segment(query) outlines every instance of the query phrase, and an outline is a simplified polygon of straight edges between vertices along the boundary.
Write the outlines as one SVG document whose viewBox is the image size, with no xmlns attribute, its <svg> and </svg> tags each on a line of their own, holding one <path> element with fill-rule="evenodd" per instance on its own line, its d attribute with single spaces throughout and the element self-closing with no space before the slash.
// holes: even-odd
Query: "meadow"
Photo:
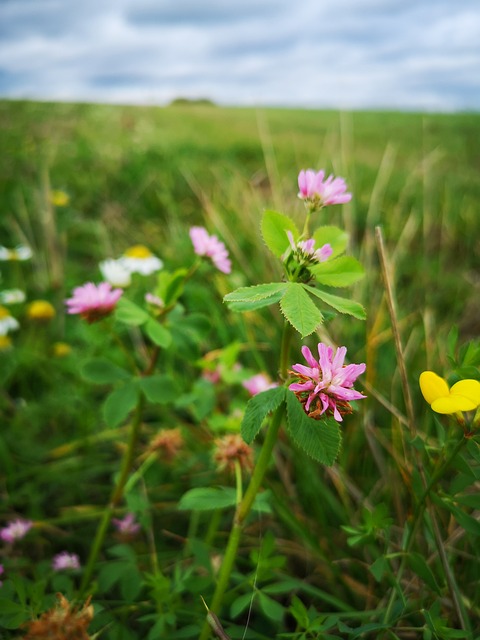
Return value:
<svg viewBox="0 0 480 640">
<path fill-rule="evenodd" d="M 467 638 L 480 638 L 479 485 L 480 478 L 479 417 L 471 407 L 439 412 L 422 395 L 418 378 L 423 371 L 436 372 L 450 387 L 461 380 L 480 381 L 478 204 L 480 200 L 480 115 L 249 109 L 184 104 L 161 108 L 1 101 L 0 106 L 0 248 L 29 247 L 29 258 L 0 252 L 0 319 L 12 316 L 19 326 L 0 335 L 0 534 L 14 522 L 28 522 L 28 530 L 16 536 L 9 529 L 0 542 L 0 638 L 208 639 Z M 367 398 L 352 402 L 340 423 L 327 411 L 314 427 L 324 426 L 324 434 L 310 440 L 314 421 L 293 404 L 294 363 L 303 363 L 302 344 L 315 352 L 318 343 L 347 347 L 347 362 L 367 364 L 354 386 Z M 67 313 L 65 303 L 77 286 L 102 280 L 99 263 L 126 255 L 133 246 L 161 259 L 163 269 L 134 274 L 117 305 L 99 319 Z M 310 168 L 345 178 L 352 200 L 306 214 L 297 183 L 298 171 Z M 203 227 L 226 245 L 233 268 L 221 270 L 198 252 L 190 228 Z M 331 243 L 334 266 L 315 264 L 296 242 L 289 247 L 286 231 L 309 226 L 317 244 Z M 254 395 L 247 384 L 257 374 L 280 385 Z M 246 443 L 232 462 L 222 445 L 241 433 Z M 10 303 L 5 291 L 24 291 L 25 299 Z M 327 286 L 327 296 L 309 287 L 316 279 Z M 51 562 L 66 552 L 71 565 Z"/>
</svg>

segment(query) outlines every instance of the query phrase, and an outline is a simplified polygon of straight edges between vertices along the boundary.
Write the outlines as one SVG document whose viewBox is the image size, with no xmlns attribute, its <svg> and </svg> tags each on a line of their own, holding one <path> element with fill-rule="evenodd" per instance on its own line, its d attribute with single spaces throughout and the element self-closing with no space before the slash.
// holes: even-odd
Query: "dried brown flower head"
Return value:
<svg viewBox="0 0 480 640">
<path fill-rule="evenodd" d="M 252 470 L 253 466 L 253 451 L 251 447 L 245 443 L 239 434 L 229 434 L 215 440 L 214 459 L 217 463 L 220 470 L 227 469 L 233 472 L 235 468 L 235 462 L 238 461 L 242 469 Z"/>
<path fill-rule="evenodd" d="M 74 606 L 61 594 L 57 593 L 56 595 L 58 602 L 56 606 L 41 615 L 39 619 L 30 621 L 27 625 L 27 632 L 22 640 L 32 640 L 36 639 L 47 640 L 91 640 L 86 630 L 93 618 L 93 607 L 90 603 L 90 596 L 82 607 Z"/>
<path fill-rule="evenodd" d="M 170 461 L 174 459 L 183 446 L 184 442 L 180 428 L 174 428 L 172 429 L 165 429 L 159 432 L 151 442 L 151 449 L 159 452 L 165 458 Z"/>
</svg>

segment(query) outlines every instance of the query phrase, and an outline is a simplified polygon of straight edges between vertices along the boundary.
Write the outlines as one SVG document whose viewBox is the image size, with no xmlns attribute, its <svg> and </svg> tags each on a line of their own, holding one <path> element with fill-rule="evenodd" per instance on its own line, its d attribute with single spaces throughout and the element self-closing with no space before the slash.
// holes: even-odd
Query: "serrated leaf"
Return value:
<svg viewBox="0 0 480 640">
<path fill-rule="evenodd" d="M 244 440 L 247 444 L 251 443 L 259 432 L 263 422 L 267 415 L 278 408 L 285 399 L 286 391 L 285 387 L 275 387 L 254 395 L 248 402 L 241 426 L 241 434 Z"/>
<path fill-rule="evenodd" d="M 201 488 L 195 488 L 188 491 L 181 497 L 177 507 L 180 510 L 185 510 L 204 511 L 228 508 L 235 506 L 237 497 L 235 488 L 231 487 L 203 487 Z"/>
<path fill-rule="evenodd" d="M 149 336 L 153 343 L 163 348 L 167 348 L 171 344 L 172 340 L 172 336 L 170 332 L 162 325 L 157 321 L 152 318 L 147 321 L 145 326 L 145 330 L 148 336 Z"/>
<path fill-rule="evenodd" d="M 321 312 L 312 301 L 304 289 L 302 284 L 291 282 L 283 296 L 280 302 L 281 311 L 293 327 L 304 337 L 312 333 L 323 321 L 323 316 Z"/>
<path fill-rule="evenodd" d="M 320 299 L 327 304 L 334 308 L 341 313 L 347 314 L 361 320 L 366 320 L 366 312 L 362 305 L 354 301 L 330 294 L 322 290 L 317 289 L 308 285 L 301 285 L 309 292 Z"/>
<path fill-rule="evenodd" d="M 341 433 L 337 421 L 330 417 L 323 420 L 316 420 L 308 417 L 304 410 L 302 405 L 293 392 L 287 391 L 286 399 L 287 405 L 287 424 L 288 430 L 294 440 L 308 455 L 324 465 L 332 465 L 335 461 L 338 455 L 341 443 Z"/>
<path fill-rule="evenodd" d="M 150 319 L 150 315 L 140 307 L 131 301 L 123 297 L 118 301 L 115 311 L 115 318 L 121 322 L 133 326 L 138 326 L 143 324 Z"/>
<path fill-rule="evenodd" d="M 223 297 L 226 303 L 237 302 L 256 302 L 270 298 L 275 297 L 274 301 L 278 301 L 288 287 L 288 283 L 268 283 L 246 287 L 241 287 Z"/>
<path fill-rule="evenodd" d="M 138 385 L 150 402 L 158 404 L 166 404 L 175 400 L 177 396 L 178 392 L 177 388 L 173 380 L 168 376 L 159 374 L 141 378 L 137 382 Z"/>
<path fill-rule="evenodd" d="M 103 358 L 97 358 L 88 361 L 81 367 L 80 374 L 83 379 L 96 384 L 109 384 L 130 379 L 129 373 L 125 370 L 108 360 Z"/>
<path fill-rule="evenodd" d="M 348 234 L 343 230 L 334 226 L 324 226 L 317 228 L 313 235 L 313 239 L 315 240 L 315 245 L 316 249 L 320 249 L 325 244 L 330 244 L 333 250 L 332 257 L 335 257 L 345 252 L 348 244 Z"/>
<path fill-rule="evenodd" d="M 363 267 L 354 257 L 348 256 L 341 256 L 341 257 L 311 266 L 309 266 L 309 270 L 315 277 L 318 282 L 327 286 L 342 287 L 349 286 L 362 278 L 365 274 Z"/>
<path fill-rule="evenodd" d="M 104 418 L 107 424 L 111 427 L 116 427 L 127 417 L 130 412 L 136 405 L 138 401 L 138 389 L 136 384 L 129 383 L 116 389 L 108 395 L 102 409 Z"/>
<path fill-rule="evenodd" d="M 295 239 L 299 236 L 299 232 L 294 222 L 288 216 L 272 210 L 266 210 L 263 215 L 261 225 L 261 232 L 265 243 L 272 253 L 277 257 L 281 257 L 289 247 L 289 243 L 287 231 L 291 231 Z"/>
</svg>

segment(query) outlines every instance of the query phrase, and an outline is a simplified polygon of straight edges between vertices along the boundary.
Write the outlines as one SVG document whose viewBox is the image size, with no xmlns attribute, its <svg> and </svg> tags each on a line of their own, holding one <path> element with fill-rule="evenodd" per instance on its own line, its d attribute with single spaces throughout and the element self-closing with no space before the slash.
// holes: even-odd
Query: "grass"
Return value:
<svg viewBox="0 0 480 640">
<path fill-rule="evenodd" d="M 318 338 L 347 345 L 352 362 L 366 361 L 367 402 L 342 426 L 343 445 L 337 465 L 322 468 L 281 435 L 267 481 L 273 513 L 252 516 L 245 531 L 232 590 L 220 616 L 231 638 L 242 637 L 253 592 L 256 598 L 246 637 L 345 638 L 473 637 L 478 631 L 478 483 L 480 479 L 478 448 L 474 437 L 443 476 L 425 512 L 418 504 L 424 473 L 428 481 L 460 432 L 430 412 L 418 389 L 418 374 L 427 368 L 446 375 L 478 378 L 478 354 L 470 357 L 458 346 L 478 338 L 478 204 L 480 196 L 479 114 L 454 115 L 224 108 L 206 106 L 123 107 L 2 101 L 0 105 L 1 244 L 9 247 L 24 241 L 35 250 L 31 264 L 1 263 L 2 287 L 21 286 L 30 298 L 48 298 L 57 308 L 56 320 L 41 331 L 25 322 L 13 351 L 0 361 L 4 389 L 0 404 L 5 429 L 0 446 L 0 480 L 5 499 L 4 521 L 21 512 L 39 523 L 39 532 L 27 553 L 0 557 L 10 574 L 4 597 L 23 607 L 17 586 L 23 578 L 28 612 L 33 616 L 51 605 L 55 589 L 74 596 L 76 580 L 48 574 L 46 556 L 68 545 L 84 558 L 125 444 L 125 426 L 110 430 L 98 411 L 108 391 L 77 375 L 80 363 L 108 352 L 123 366 L 126 360 L 103 325 L 86 326 L 60 312 L 73 286 L 98 277 L 98 262 L 138 242 L 150 246 L 172 269 L 182 267 L 191 253 L 188 227 L 203 224 L 226 241 L 235 266 L 232 275 L 209 284 L 187 285 L 182 302 L 207 317 L 210 330 L 180 352 L 162 355 L 161 368 L 188 389 L 205 352 L 239 344 L 239 359 L 247 369 L 276 375 L 282 320 L 275 308 L 244 315 L 227 312 L 220 298 L 235 288 L 279 279 L 282 270 L 265 248 L 259 229 L 262 210 L 271 207 L 301 220 L 302 206 L 296 197 L 298 169 L 323 167 L 345 177 L 354 197 L 350 204 L 330 209 L 322 222 L 343 227 L 350 233 L 349 252 L 363 263 L 367 276 L 354 286 L 352 296 L 367 308 L 366 323 L 338 316 L 318 330 Z M 153 406 L 146 411 L 136 468 L 141 473 L 123 508 L 143 514 L 144 538 L 129 547 L 110 538 L 98 565 L 96 629 L 112 640 L 142 637 L 196 637 L 203 614 L 199 596 L 211 597 L 213 568 L 223 550 L 232 514 L 200 512 L 191 517 L 175 508 L 184 491 L 221 482 L 208 461 L 212 434 L 244 406 L 246 398 L 235 384 L 214 400 L 203 388 L 174 408 Z M 179 424 L 188 444 L 176 461 L 141 466 L 157 428 Z M 388 308 L 374 228 L 382 227 L 394 307 Z M 55 361 L 50 344 L 60 340 L 73 344 L 75 357 Z M 57 210 L 48 203 L 51 188 L 67 191 L 71 204 Z M 446 565 L 452 566 L 461 601 L 456 607 Z M 403 354 L 397 354 L 391 326 L 399 328 Z M 405 399 L 405 384 L 412 394 L 414 426 Z M 472 629 L 460 635 L 462 607 Z M 402 547 L 418 516 L 411 549 Z M 402 379 L 400 361 L 405 361 L 406 379 Z M 294 354 L 302 342 L 295 338 Z"/>
</svg>

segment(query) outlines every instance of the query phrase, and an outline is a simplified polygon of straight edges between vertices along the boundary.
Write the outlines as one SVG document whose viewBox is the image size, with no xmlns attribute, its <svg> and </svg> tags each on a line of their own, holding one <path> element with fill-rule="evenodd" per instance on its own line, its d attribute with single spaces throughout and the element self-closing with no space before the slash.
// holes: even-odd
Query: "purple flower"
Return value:
<svg viewBox="0 0 480 640">
<path fill-rule="evenodd" d="M 61 571 L 71 569 L 80 569 L 80 563 L 78 555 L 74 553 L 68 553 L 67 551 L 63 551 L 56 555 L 55 555 L 52 561 L 52 567 L 54 571 Z"/>
<path fill-rule="evenodd" d="M 333 249 L 329 243 L 324 244 L 319 249 L 315 249 L 315 241 L 313 238 L 295 243 L 293 235 L 291 231 L 286 231 L 293 254 L 298 260 L 313 263 L 318 263 L 325 262 L 333 253 Z M 283 256 L 283 260 L 287 260 L 290 253 L 289 249 Z"/>
<path fill-rule="evenodd" d="M 140 524 L 135 522 L 135 515 L 131 513 L 127 513 L 123 519 L 119 519 L 113 518 L 112 522 L 117 529 L 119 533 L 128 536 L 133 536 L 137 534 L 141 528 Z"/>
<path fill-rule="evenodd" d="M 9 543 L 13 543 L 17 540 L 22 539 L 33 525 L 31 521 L 21 519 L 17 519 L 12 521 L 5 527 L 0 530 L 0 538 L 4 541 Z"/>
<path fill-rule="evenodd" d="M 73 297 L 65 301 L 68 308 L 68 314 L 78 314 L 90 323 L 101 319 L 106 316 L 111 314 L 123 292 L 123 289 L 113 289 L 109 283 L 102 281 L 98 286 L 90 282 L 82 286 L 78 287 L 73 290 Z"/>
<path fill-rule="evenodd" d="M 264 373 L 260 373 L 242 382 L 242 385 L 250 394 L 252 396 L 264 391 L 278 386 L 278 383 L 273 383 Z"/>
<path fill-rule="evenodd" d="M 346 192 L 347 187 L 344 179 L 340 177 L 335 178 L 332 174 L 324 181 L 325 173 L 323 169 L 317 173 L 311 169 L 299 171 L 298 182 L 299 190 L 298 197 L 309 202 L 315 208 L 320 208 L 329 205 L 348 203 L 352 197 L 351 193 Z"/>
<path fill-rule="evenodd" d="M 195 226 L 190 228 L 189 234 L 196 254 L 200 256 L 204 256 L 210 258 L 217 269 L 224 273 L 229 274 L 231 271 L 231 263 L 228 252 L 224 244 L 214 235 L 210 236 L 205 228 Z"/>
<path fill-rule="evenodd" d="M 315 360 L 309 348 L 305 346 L 302 347 L 302 353 L 307 362 L 308 366 L 297 364 L 293 365 L 291 373 L 296 373 L 299 379 L 297 383 L 290 384 L 289 389 L 293 391 L 304 407 L 306 413 L 311 417 L 317 419 L 325 413 L 330 414 L 339 422 L 343 420 L 342 415 L 352 412 L 348 401 L 361 399 L 367 397 L 352 388 L 356 378 L 366 370 L 366 364 L 357 364 L 343 365 L 347 349 L 343 346 L 337 349 L 335 355 L 332 348 L 320 342 L 318 347 L 319 361 Z"/>
</svg>

